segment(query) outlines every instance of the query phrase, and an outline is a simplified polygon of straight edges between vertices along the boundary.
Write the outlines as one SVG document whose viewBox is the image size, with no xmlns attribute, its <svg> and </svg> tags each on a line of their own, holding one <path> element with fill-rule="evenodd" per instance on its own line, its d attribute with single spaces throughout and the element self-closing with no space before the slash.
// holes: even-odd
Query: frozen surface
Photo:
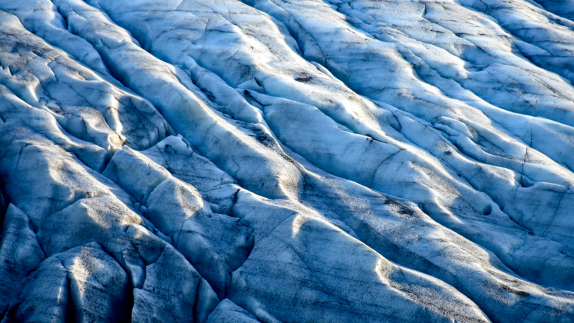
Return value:
<svg viewBox="0 0 574 323">
<path fill-rule="evenodd" d="M 574 2 L 567 0 L 421 0 L 389 1 L 349 0 L 0 0 L 0 323 L 15 322 L 574 322 L 574 40 Z"/>
</svg>

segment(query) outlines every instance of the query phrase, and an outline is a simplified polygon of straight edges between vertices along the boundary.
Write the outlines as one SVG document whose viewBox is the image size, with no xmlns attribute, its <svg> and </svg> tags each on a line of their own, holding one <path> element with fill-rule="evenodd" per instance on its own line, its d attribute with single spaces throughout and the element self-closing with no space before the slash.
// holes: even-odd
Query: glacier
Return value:
<svg viewBox="0 0 574 323">
<path fill-rule="evenodd" d="M 574 322 L 574 1 L 567 0 L 0 0 L 0 322 L 440 322 Z"/>
</svg>

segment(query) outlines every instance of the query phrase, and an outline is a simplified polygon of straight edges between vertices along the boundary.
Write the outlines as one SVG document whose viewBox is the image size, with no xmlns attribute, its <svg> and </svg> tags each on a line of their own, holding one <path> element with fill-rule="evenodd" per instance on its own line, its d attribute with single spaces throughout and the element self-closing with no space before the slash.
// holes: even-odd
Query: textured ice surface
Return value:
<svg viewBox="0 0 574 323">
<path fill-rule="evenodd" d="M 574 33 L 574 2 L 565 0 L 403 0 L 132 0 L 0 0 L 0 323 L 13 322 L 527 322 L 574 322 Z"/>
</svg>

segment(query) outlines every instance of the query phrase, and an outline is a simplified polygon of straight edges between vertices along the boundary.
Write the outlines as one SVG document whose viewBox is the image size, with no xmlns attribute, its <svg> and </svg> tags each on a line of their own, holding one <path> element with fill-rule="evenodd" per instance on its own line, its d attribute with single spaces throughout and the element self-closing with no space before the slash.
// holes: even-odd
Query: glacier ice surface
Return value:
<svg viewBox="0 0 574 323">
<path fill-rule="evenodd" d="M 0 0 L 0 323 L 17 322 L 574 322 L 574 3 L 569 0 L 217 0 Z"/>
</svg>

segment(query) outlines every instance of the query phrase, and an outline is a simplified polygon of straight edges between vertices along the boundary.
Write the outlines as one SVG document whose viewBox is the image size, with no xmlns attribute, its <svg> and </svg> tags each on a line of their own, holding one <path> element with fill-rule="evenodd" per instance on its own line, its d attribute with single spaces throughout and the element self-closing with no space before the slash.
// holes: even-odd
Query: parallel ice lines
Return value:
<svg viewBox="0 0 574 323">
<path fill-rule="evenodd" d="M 123 21 L 122 19 L 126 19 L 126 17 L 121 15 L 121 12 L 124 12 L 119 8 L 114 8 L 114 10 L 108 12 L 111 14 L 111 15 Z M 265 91 L 273 93 L 274 91 L 274 87 L 267 81 L 268 82 L 264 82 L 261 84 L 265 87 Z M 160 21 L 155 20 L 153 24 L 154 26 L 164 28 L 162 27 L 161 26 Z M 129 20 L 135 17 L 133 14 L 129 14 L 127 19 Z M 131 28 L 132 28 L 132 25 L 127 23 L 126 27 Z M 144 40 L 145 43 L 148 43 L 148 39 Z M 461 210 L 462 209 L 456 208 L 457 212 Z M 151 48 L 154 46 L 150 44 L 147 45 L 152 47 L 149 48 Z M 155 46 L 157 47 L 159 51 L 160 46 Z M 429 146 L 424 148 L 429 149 Z M 205 64 L 205 61 L 201 62 Z M 139 36 L 144 36 L 143 34 Z M 266 85 L 264 84 L 269 83 Z M 149 35 L 148 35 L 148 36 L 152 37 Z M 357 126 L 353 127 L 356 128 L 356 127 Z M 483 208 L 478 208 L 481 209 Z M 484 211 L 479 211 L 482 212 Z"/>
<path fill-rule="evenodd" d="M 98 51 L 112 74 L 157 106 L 175 129 L 183 134 L 197 150 L 238 180 L 240 185 L 276 201 L 270 201 L 242 189 L 210 162 L 200 163 L 184 141 L 173 136 L 153 147 L 168 131 L 162 132 L 138 149 L 151 148 L 144 152 L 152 161 L 127 148 L 118 151 L 105 173 L 137 199 L 121 198 L 131 210 L 123 210 L 156 234 L 163 235 L 136 212 L 147 215 L 212 284 L 220 296 L 229 295 L 250 314 L 226 300 L 215 311 L 212 319 L 234 313 L 244 319 L 274 320 L 274 315 L 285 320 L 319 318 L 326 307 L 315 306 L 321 292 L 340 294 L 330 306 L 353 319 L 367 319 L 386 288 L 401 290 L 395 301 L 413 297 L 426 304 L 423 312 L 407 301 L 415 319 L 444 318 L 445 310 L 434 298 L 459 303 L 446 316 L 481 320 L 485 316 L 461 292 L 478 304 L 492 319 L 536 321 L 549 314 L 568 321 L 573 313 L 571 293 L 543 288 L 518 278 L 491 253 L 474 252 L 471 270 L 463 265 L 468 250 L 485 250 L 432 221 L 431 218 L 494 252 L 519 275 L 543 284 L 572 290 L 573 249 L 561 243 L 572 244 L 572 155 L 552 137 L 559 134 L 561 142 L 571 148 L 572 135 L 571 120 L 571 85 L 555 75 L 530 65 L 514 51 L 541 53 L 535 46 L 515 40 L 493 21 L 478 14 L 494 33 L 475 37 L 465 32 L 454 33 L 463 44 L 490 54 L 474 56 L 447 42 L 431 46 L 421 31 L 394 30 L 362 12 L 359 1 L 342 4 L 302 1 L 290 8 L 285 2 L 244 1 L 275 16 L 276 20 L 237 1 L 135 1 L 130 3 L 95 1 L 55 0 L 76 43 Z M 151 296 L 158 286 L 158 274 L 175 264 L 199 277 L 179 253 L 167 246 L 162 254 L 172 257 L 155 265 L 159 254 L 150 261 L 115 255 L 132 280 L 136 302 L 133 315 L 141 321 L 167 310 L 158 304 L 169 298 L 175 307 L 186 304 L 203 308 L 200 320 L 205 320 L 217 302 L 210 288 L 199 278 L 197 285 L 171 286 Z M 385 199 L 400 214 L 429 222 L 427 227 L 386 213 L 391 209 L 372 207 L 366 214 L 333 209 L 336 204 L 354 210 L 356 196 L 368 196 L 382 204 L 382 195 L 333 174 L 415 201 L 430 217 L 425 217 L 416 206 Z M 60 203 L 58 217 L 81 212 L 79 228 L 99 206 L 121 203 L 105 190 L 99 198 L 76 196 Z M 368 260 L 352 261 L 359 249 L 380 260 L 374 271 L 380 275 L 375 289 L 340 288 L 345 279 L 331 277 L 366 276 L 352 269 Z M 365 244 L 416 269 L 444 279 L 460 291 L 417 272 L 407 274 L 421 279 L 412 291 L 387 274 L 388 264 Z M 70 248 L 49 215 L 39 235 L 51 251 Z M 426 5 L 402 8 L 409 20 L 444 15 L 443 9 L 463 8 L 455 4 Z M 50 214 L 54 205 L 46 205 L 45 198 L 36 186 L 32 193 L 14 194 L 24 207 Z M 250 250 L 249 235 L 236 219 L 219 213 L 234 214 L 250 221 L 260 239 L 252 256 L 242 265 Z M 132 250 L 138 239 L 119 234 L 121 243 L 102 235 L 106 250 Z M 272 203 L 299 205 L 302 214 L 295 217 L 291 212 L 268 233 L 266 228 L 282 210 Z M 411 245 L 386 243 L 387 235 L 415 235 Z M 234 260 L 226 259 L 227 246 L 235 244 L 248 250 Z M 292 159 L 285 153 L 307 157 L 317 175 Z M 524 91 L 513 96 L 535 112 L 498 95 L 508 91 Z M 312 306 L 293 314 L 291 303 L 311 300 Z M 335 199 L 328 188 L 335 181 L 346 187 Z M 206 289 L 203 306 L 192 293 L 193 288 Z M 397 306 L 383 309 L 390 319 L 401 315 Z M 45 199 L 35 204 L 25 200 L 35 193 Z M 41 154 L 68 155 L 57 149 L 45 149 Z M 168 174 L 196 184 L 198 192 Z M 425 289 L 428 284 L 442 286 L 439 294 Z M 298 204 L 312 202 L 321 215 Z M 343 232 L 321 217 L 325 214 L 347 232 Z M 396 225 L 396 231 L 373 229 L 382 225 Z M 345 85 L 359 93 L 395 106 L 362 98 Z M 305 118 L 305 108 L 315 111 L 317 118 Z M 72 133 L 73 124 L 59 118 L 60 123 Z M 4 163 L 14 161 L 14 149 L 9 150 Z M 503 46 L 498 50 L 491 44 L 490 35 Z M 101 69 L 89 56 L 83 63 Z M 173 317 L 191 319 L 177 309 Z M 264 295 L 282 298 L 269 304 Z M 441 62 L 441 54 L 458 63 Z M 304 59 L 289 32 L 299 41 Z M 389 148 L 383 154 L 368 147 Z M 276 137 L 293 150 L 282 149 Z M 147 171 L 152 178 L 132 175 Z M 114 223 L 103 216 L 101 226 Z M 14 174 L 3 173 L 3 177 L 14 181 Z M 527 83 L 529 77 L 538 78 L 535 85 Z M 531 101 L 542 93 L 547 100 Z M 168 169 L 171 161 L 177 161 L 176 169 Z M 126 136 L 137 132 L 137 127 L 125 132 Z M 191 167 L 180 162 L 192 158 Z M 233 232 L 220 240 L 220 232 Z M 534 235 L 515 224 L 512 220 L 529 229 Z M 131 222 L 129 231 L 141 227 Z M 449 242 L 457 246 L 442 251 Z M 200 258 L 207 254 L 216 262 Z M 274 106 L 274 100 L 288 103 Z M 318 60 L 323 66 L 305 60 Z M 449 55 L 439 47 L 448 47 Z"/>
<path fill-rule="evenodd" d="M 174 74 L 172 65 L 159 60 L 132 42 L 131 37 L 126 31 L 109 20 L 106 15 L 82 2 L 76 1 L 61 1 L 71 7 L 64 14 L 79 17 L 73 20 L 78 24 L 77 29 L 81 30 L 81 35 L 90 41 L 100 53 L 114 65 L 110 68 L 118 74 L 123 75 L 123 81 L 158 107 L 171 126 L 193 144 L 199 151 L 228 173 L 244 183 L 245 187 L 266 196 L 285 198 L 293 195 L 297 191 L 299 172 L 282 156 L 276 152 L 268 149 L 255 139 L 245 134 L 235 122 L 224 117 L 221 113 L 214 111 L 192 92 L 182 85 Z M 253 171 L 255 162 L 263 172 Z"/>
</svg>

